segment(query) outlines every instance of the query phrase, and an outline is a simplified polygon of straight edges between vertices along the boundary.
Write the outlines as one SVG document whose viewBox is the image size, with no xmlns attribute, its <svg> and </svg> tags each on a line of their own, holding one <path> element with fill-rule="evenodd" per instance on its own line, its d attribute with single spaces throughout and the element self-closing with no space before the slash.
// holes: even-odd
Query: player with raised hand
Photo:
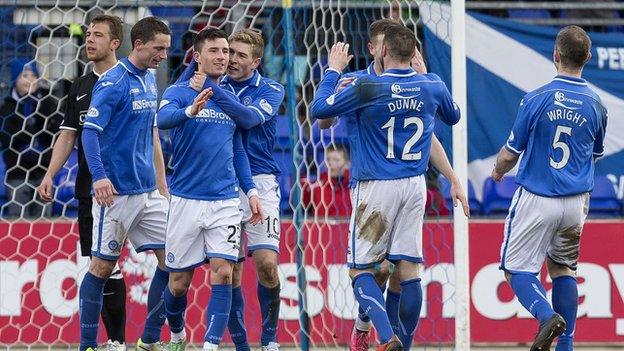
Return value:
<svg viewBox="0 0 624 351">
<path fill-rule="evenodd" d="M 161 129 L 170 129 L 173 147 L 172 161 L 173 173 L 171 184 L 171 198 L 166 240 L 166 264 L 171 273 L 168 287 L 164 294 L 166 312 L 172 334 L 169 350 L 183 350 L 185 346 L 184 316 L 187 300 L 187 294 L 195 268 L 209 260 L 211 273 L 210 278 L 212 293 L 207 309 L 208 329 L 205 334 L 204 351 L 217 349 L 227 325 L 232 301 L 232 270 L 239 257 L 242 213 L 239 209 L 239 185 L 248 198 L 252 215 L 249 222 L 253 225 L 260 222 L 263 217 L 259 198 L 251 174 L 238 123 L 248 125 L 243 112 L 231 117 L 217 102 L 215 98 L 219 93 L 230 95 L 218 101 L 236 109 L 236 96 L 218 87 L 205 89 L 198 93 L 186 80 L 173 85 L 165 91 L 158 114 L 158 124 Z M 194 57 L 200 75 L 216 85 L 227 69 L 229 54 L 228 36 L 221 29 L 209 28 L 201 31 L 194 39 Z M 253 113 L 254 120 L 259 118 L 257 114 Z"/>
<path fill-rule="evenodd" d="M 498 155 L 492 178 L 498 182 L 515 166 L 522 154 L 516 180 L 520 186 L 514 195 L 505 224 L 504 241 L 501 248 L 501 268 L 521 304 L 539 321 L 539 331 L 531 347 L 531 351 L 548 350 L 554 338 L 559 337 L 556 351 L 572 351 L 578 302 L 576 275 L 581 232 L 587 214 L 589 195 L 594 183 L 594 160 L 603 155 L 607 115 L 607 111 L 599 97 L 581 77 L 584 65 L 591 59 L 591 41 L 583 29 L 577 26 L 568 26 L 559 31 L 554 50 L 553 59 L 558 75 L 549 83 L 529 93 L 521 100 L 517 116 L 510 136 Z M 552 279 L 552 307 L 546 297 L 546 292 L 538 277 L 545 259 L 549 274 Z"/>
<path fill-rule="evenodd" d="M 402 25 L 398 21 L 391 19 L 381 19 L 373 22 L 370 27 L 370 39 L 368 45 L 368 49 L 374 60 L 366 69 L 342 75 L 336 91 L 338 92 L 345 88 L 357 78 L 365 75 L 370 76 L 378 76 L 383 73 L 382 62 L 382 51 L 385 29 L 391 26 Z M 386 301 L 386 309 L 389 319 L 394 331 L 400 337 L 405 349 L 409 349 L 412 339 L 412 335 L 403 335 L 399 324 L 400 282 L 397 273 L 390 274 L 388 261 L 384 261 L 377 268 L 374 275 L 383 293 L 390 276 Z M 454 205 L 461 203 L 463 211 L 466 216 L 470 216 L 468 201 L 460 183 L 450 164 L 442 145 L 436 136 L 432 133 L 431 142 L 431 154 L 430 158 L 431 164 L 439 170 L 445 177 L 451 181 L 451 195 Z M 369 318 L 360 306 L 354 325 L 350 345 L 351 351 L 361 351 L 368 350 L 369 344 L 371 323 Z M 346 113 L 339 117 L 347 126 L 351 154 L 357 159 L 360 145 L 358 141 L 357 124 L 354 113 Z M 410 64 L 415 71 L 421 74 L 427 74 L 427 70 L 420 52 L 416 49 Z M 359 165 L 353 164 L 351 170 L 350 187 L 355 186 L 359 175 Z M 338 118 L 317 120 L 322 129 L 330 128 L 336 122 Z"/>
<path fill-rule="evenodd" d="M 258 276 L 257 294 L 261 310 L 260 321 L 262 326 L 261 343 L 262 350 L 278 350 L 277 337 L 277 329 L 280 301 L 280 284 L 277 269 L 278 265 L 280 232 L 279 203 L 279 186 L 276 177 L 280 172 L 272 153 L 275 140 L 276 126 L 276 116 L 284 97 L 284 89 L 282 85 L 268 78 L 261 76 L 257 70 L 264 50 L 264 41 L 260 33 L 249 29 L 243 29 L 232 34 L 229 39 L 230 49 L 230 58 L 226 76 L 220 81 L 220 86 L 236 94 L 243 104 L 260 117 L 261 123 L 247 130 L 241 131 L 243 144 L 248 156 L 254 182 L 258 189 L 263 211 L 266 216 L 263 223 L 252 224 L 248 221 L 252 214 L 245 195 L 241 193 L 241 203 L 244 213 L 242 229 L 247 238 L 247 255 L 253 257 Z M 249 350 L 244 323 L 244 304 L 241 288 L 242 262 L 241 258 L 235 267 L 233 277 L 233 297 L 228 328 L 238 351 Z"/>
<path fill-rule="evenodd" d="M 86 56 L 93 65 L 93 70 L 73 81 L 66 100 L 64 118 L 59 128 L 60 132 L 54 145 L 51 159 L 46 173 L 37 191 L 44 202 L 54 202 L 53 187 L 53 178 L 68 160 L 76 142 L 78 139 L 78 169 L 76 179 L 74 196 L 78 201 L 78 221 L 81 255 L 85 257 L 91 257 L 93 226 L 91 187 L 91 178 L 79 138 L 82 132 L 83 123 L 91 101 L 92 90 L 100 76 L 110 69 L 117 63 L 116 52 L 123 40 L 123 24 L 120 18 L 107 15 L 98 15 L 92 19 L 86 31 Z M 110 278 L 106 281 L 101 315 L 109 338 L 107 345 L 107 350 L 125 350 L 125 317 L 126 287 L 120 268 L 116 265 Z M 154 151 L 156 156 L 161 147 L 155 143 Z"/>
<path fill-rule="evenodd" d="M 167 207 L 167 191 L 162 157 L 154 162 L 154 139 L 158 138 L 155 122 L 157 91 L 155 76 L 147 70 L 158 67 L 159 63 L 167 58 L 167 50 L 170 45 L 170 30 L 163 22 L 154 17 L 147 17 L 137 22 L 131 30 L 132 50 L 128 58 L 122 59 L 112 68 L 100 77 L 95 86 L 83 129 L 81 139 L 86 159 L 93 181 L 94 202 L 92 211 L 94 219 L 93 234 L 92 261 L 80 287 L 80 321 L 81 339 L 80 350 L 97 349 L 97 332 L 104 285 L 114 268 L 126 239 L 130 240 L 137 252 L 153 250 L 159 262 L 149 290 L 148 303 L 149 312 L 145 328 L 150 329 L 152 324 L 163 323 L 159 311 L 162 292 L 168 280 L 168 273 L 164 271 L 164 247 Z"/>
<path fill-rule="evenodd" d="M 355 80 L 352 85 L 338 93 L 334 92 L 342 71 L 349 61 L 348 45 L 337 43 L 332 47 L 328 68 L 313 101 L 311 111 L 314 118 L 325 119 L 355 110 L 355 128 L 361 148 L 353 163 L 360 167 L 358 181 L 352 194 L 353 212 L 351 217 L 349 246 L 347 258 L 356 298 L 375 326 L 381 343 L 377 350 L 403 350 L 402 343 L 393 331 L 384 307 L 383 295 L 374 278 L 374 267 L 385 259 L 394 262 L 401 284 L 400 319 L 405 335 L 411 335 L 416 327 L 422 302 L 422 289 L 420 283 L 420 265 L 423 261 L 422 252 L 422 228 L 426 195 L 425 174 L 427 167 L 435 116 L 439 116 L 446 124 L 455 124 L 459 119 L 459 112 L 443 82 L 435 74 L 418 74 L 410 66 L 417 40 L 411 30 L 399 25 L 385 28 L 382 49 L 381 66 L 385 71 L 378 77 L 364 75 Z"/>
</svg>

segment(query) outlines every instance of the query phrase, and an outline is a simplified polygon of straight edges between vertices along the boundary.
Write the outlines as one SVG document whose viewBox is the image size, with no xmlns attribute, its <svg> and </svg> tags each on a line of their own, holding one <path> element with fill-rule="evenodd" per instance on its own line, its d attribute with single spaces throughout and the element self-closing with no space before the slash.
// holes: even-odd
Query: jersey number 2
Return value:
<svg viewBox="0 0 624 351">
<path fill-rule="evenodd" d="M 550 158 L 550 166 L 557 170 L 561 169 L 566 166 L 569 160 L 570 155 L 570 151 L 569 147 L 565 142 L 561 141 L 561 134 L 566 134 L 571 137 L 572 132 L 572 128 L 559 125 L 556 130 L 552 145 L 554 149 L 561 149 L 562 153 L 562 157 L 560 161 L 556 161 Z"/>
<path fill-rule="evenodd" d="M 411 153 L 409 151 L 419 140 L 422 136 L 424 131 L 424 123 L 419 117 L 409 117 L 404 119 L 403 129 L 413 124 L 417 125 L 415 134 L 407 140 L 402 152 L 401 159 L 406 161 L 419 160 L 423 157 L 421 152 Z M 380 129 L 387 129 L 388 136 L 387 141 L 387 151 L 386 158 L 391 159 L 395 159 L 394 148 L 394 139 L 395 117 L 391 117 Z"/>
</svg>

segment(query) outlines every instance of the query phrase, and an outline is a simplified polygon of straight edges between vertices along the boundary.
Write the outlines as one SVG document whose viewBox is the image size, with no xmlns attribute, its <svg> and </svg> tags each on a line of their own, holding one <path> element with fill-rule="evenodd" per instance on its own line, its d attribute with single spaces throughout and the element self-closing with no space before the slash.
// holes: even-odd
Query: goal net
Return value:
<svg viewBox="0 0 624 351">
<path fill-rule="evenodd" d="M 284 1 L 264 0 L 144 1 L 110 0 L 86 1 L 42 0 L 0 5 L 0 77 L 0 95 L 28 107 L 3 111 L 0 170 L 4 183 L 0 190 L 1 218 L 0 229 L 0 345 L 10 348 L 34 345 L 55 348 L 70 348 L 79 342 L 78 286 L 88 266 L 88 258 L 80 257 L 78 245 L 77 202 L 72 198 L 78 160 L 75 153 L 55 178 L 55 201 L 45 206 L 34 192 L 50 159 L 53 138 L 62 119 L 66 95 L 71 82 L 90 68 L 84 53 L 85 29 L 93 15 L 110 12 L 125 21 L 125 41 L 117 56 L 124 57 L 130 50 L 129 29 L 136 21 L 151 14 L 168 21 L 173 32 L 169 61 L 156 72 L 160 92 L 176 79 L 189 57 L 193 34 L 209 25 L 231 32 L 248 26 L 262 31 L 266 44 L 261 73 L 285 85 L 286 97 L 278 118 L 274 155 L 281 168 L 281 227 L 280 276 L 282 290 L 278 340 L 281 344 L 305 348 L 345 348 L 358 310 L 345 263 L 350 209 L 348 193 L 348 142 L 344 121 L 325 131 L 310 117 L 309 106 L 327 63 L 328 52 L 335 41 L 349 42 L 354 58 L 348 70 L 363 70 L 373 61 L 367 48 L 369 26 L 375 19 L 396 18 L 413 30 L 424 44 L 427 34 L 448 40 L 451 30 L 448 2 L 391 0 Z M 424 303 L 413 347 L 431 349 L 454 344 L 455 270 L 451 208 L 444 197 L 445 183 L 433 169 L 427 175 L 429 195 L 423 239 L 425 259 L 423 278 Z M 139 338 L 146 315 L 147 291 L 157 261 L 151 253 L 137 254 L 127 245 L 119 262 L 127 285 L 127 311 L 126 342 L 132 344 Z M 195 273 L 189 298 L 186 329 L 192 343 L 201 345 L 206 327 L 205 310 L 210 294 L 208 271 L 204 266 Z M 253 262 L 246 260 L 243 280 L 248 338 L 254 344 L 259 343 L 260 328 Z M 29 94 L 21 97 L 14 94 L 15 69 L 24 63 L 35 66 L 37 75 Z M 450 130 L 435 129 L 447 150 L 451 147 Z M 171 146 L 166 132 L 161 135 L 166 158 Z M 108 339 L 102 326 L 98 341 Z M 163 340 L 169 340 L 168 328 L 164 326 Z M 436 57 L 440 61 L 450 61 L 450 57 Z M 426 60 L 429 48 L 423 45 Z"/>
</svg>

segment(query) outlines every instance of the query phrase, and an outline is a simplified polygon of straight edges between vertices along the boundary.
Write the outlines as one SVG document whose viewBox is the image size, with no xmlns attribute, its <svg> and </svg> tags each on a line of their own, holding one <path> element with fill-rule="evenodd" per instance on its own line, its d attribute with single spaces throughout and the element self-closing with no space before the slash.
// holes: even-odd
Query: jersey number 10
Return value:
<svg viewBox="0 0 624 351">
<path fill-rule="evenodd" d="M 407 161 L 420 160 L 422 157 L 422 152 L 410 153 L 410 149 L 417 143 L 422 136 L 424 131 L 424 123 L 419 117 L 409 117 L 404 119 L 403 127 L 404 129 L 413 124 L 416 124 L 416 129 L 415 134 L 407 140 L 402 152 L 401 159 Z M 387 129 L 387 151 L 386 158 L 391 159 L 395 159 L 394 148 L 394 141 L 395 117 L 391 117 L 380 129 Z"/>
</svg>

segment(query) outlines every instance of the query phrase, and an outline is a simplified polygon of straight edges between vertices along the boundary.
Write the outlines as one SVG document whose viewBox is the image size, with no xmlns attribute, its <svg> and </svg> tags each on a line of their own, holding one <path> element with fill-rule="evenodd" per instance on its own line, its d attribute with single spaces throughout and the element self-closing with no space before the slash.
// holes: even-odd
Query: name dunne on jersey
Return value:
<svg viewBox="0 0 624 351">
<path fill-rule="evenodd" d="M 407 98 L 400 98 L 387 104 L 387 106 L 390 112 L 394 112 L 398 110 L 410 110 L 418 112 L 421 112 L 425 102 L 415 99 Z"/>
</svg>

